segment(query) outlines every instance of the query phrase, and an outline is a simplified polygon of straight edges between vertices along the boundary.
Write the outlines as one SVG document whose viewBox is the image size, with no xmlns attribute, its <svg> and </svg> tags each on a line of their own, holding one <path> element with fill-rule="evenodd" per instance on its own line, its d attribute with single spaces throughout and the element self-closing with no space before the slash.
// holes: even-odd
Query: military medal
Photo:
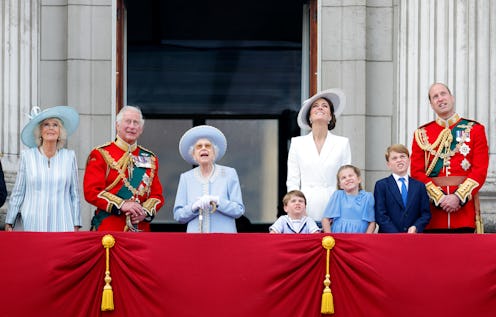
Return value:
<svg viewBox="0 0 496 317">
<path fill-rule="evenodd" d="M 457 142 L 461 142 L 462 140 L 462 132 L 464 131 L 460 130 L 457 130 L 456 133 L 456 140 Z"/>
<path fill-rule="evenodd" d="M 152 166 L 152 161 L 150 156 L 140 155 L 138 156 L 133 156 L 133 161 L 136 167 L 145 168 L 151 168 Z"/>
<path fill-rule="evenodd" d="M 150 177 L 146 174 L 144 174 L 143 177 L 142 181 L 146 186 L 150 186 L 151 185 L 151 181 Z"/>
<path fill-rule="evenodd" d="M 460 147 L 460 149 L 459 150 L 462 155 L 466 156 L 468 155 L 470 151 L 470 147 L 465 143 L 463 143 Z"/>
<path fill-rule="evenodd" d="M 464 159 L 461 163 L 462 164 L 460 164 L 462 168 L 466 171 L 470 169 L 471 165 L 469 161 L 465 158 Z"/>
<path fill-rule="evenodd" d="M 471 166 L 470 162 L 468 161 L 466 157 L 469 153 L 470 151 L 470 147 L 465 143 L 463 143 L 460 147 L 459 151 L 464 157 L 464 158 L 460 164 L 463 170 L 467 171 Z"/>
<path fill-rule="evenodd" d="M 458 130 L 454 133 L 456 133 L 456 141 L 460 143 L 466 142 L 470 142 L 470 131 L 460 130 Z"/>
</svg>

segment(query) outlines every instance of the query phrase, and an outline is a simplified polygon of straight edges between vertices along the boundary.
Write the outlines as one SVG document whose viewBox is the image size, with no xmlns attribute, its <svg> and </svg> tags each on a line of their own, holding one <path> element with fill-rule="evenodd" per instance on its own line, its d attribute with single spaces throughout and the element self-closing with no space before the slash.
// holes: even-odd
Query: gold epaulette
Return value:
<svg viewBox="0 0 496 317">
<path fill-rule="evenodd" d="M 101 145 L 94 147 L 93 150 L 101 148 L 106 147 L 112 144 L 114 142 L 108 141 L 110 142 L 107 142 Z"/>
<path fill-rule="evenodd" d="M 90 153 L 87 158 L 86 164 L 87 166 L 89 162 L 91 157 L 91 153 L 95 150 L 98 150 L 107 146 L 111 144 L 113 142 L 107 142 L 107 143 L 94 147 L 90 152 Z M 94 157 L 93 160 L 95 160 Z"/>
<path fill-rule="evenodd" d="M 462 204 L 464 204 L 472 198 L 472 193 L 473 189 L 479 186 L 479 183 L 472 179 L 468 178 L 463 182 L 463 183 L 459 185 L 458 189 L 456 190 L 454 194 L 459 198 Z"/>
<path fill-rule="evenodd" d="M 439 206 L 440 201 L 443 196 L 444 196 L 444 192 L 437 186 L 431 181 L 425 184 L 428 195 L 433 202 L 434 202 L 435 206 Z"/>
<path fill-rule="evenodd" d="M 419 126 L 417 130 L 420 129 L 424 128 L 429 125 L 433 123 L 437 123 L 436 122 L 435 120 L 428 122 L 420 126 Z"/>
<path fill-rule="evenodd" d="M 150 150 L 140 145 L 137 146 L 142 150 L 143 150 L 151 154 L 151 155 L 156 157 L 156 154 Z"/>
<path fill-rule="evenodd" d="M 469 119 L 464 117 L 461 119 L 469 122 L 473 122 L 475 124 L 481 124 L 481 123 L 475 120 L 471 119 Z"/>
</svg>

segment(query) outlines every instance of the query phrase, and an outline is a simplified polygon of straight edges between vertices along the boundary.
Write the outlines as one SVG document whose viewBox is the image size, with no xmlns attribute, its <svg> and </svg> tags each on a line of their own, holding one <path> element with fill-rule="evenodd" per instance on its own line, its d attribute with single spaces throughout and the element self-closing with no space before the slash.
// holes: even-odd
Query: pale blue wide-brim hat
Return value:
<svg viewBox="0 0 496 317">
<path fill-rule="evenodd" d="M 298 115 L 297 120 L 298 125 L 302 129 L 311 130 L 310 124 L 307 119 L 308 113 L 313 103 L 317 100 L 321 98 L 325 98 L 331 101 L 333 105 L 334 109 L 334 115 L 336 118 L 340 116 L 344 109 L 346 104 L 346 97 L 344 93 L 341 89 L 335 88 L 325 90 L 318 93 L 308 99 L 304 101 Z"/>
<path fill-rule="evenodd" d="M 51 118 L 55 118 L 60 119 L 67 133 L 67 136 L 70 136 L 77 128 L 79 124 L 79 115 L 77 111 L 71 107 L 67 106 L 56 106 L 48 108 L 42 111 L 39 107 L 35 106 L 32 109 L 29 116 L 30 120 L 23 129 L 21 133 L 21 139 L 23 143 L 30 148 L 38 146 L 35 139 L 34 131 L 39 127 L 39 125 L 43 120 Z"/>
<path fill-rule="evenodd" d="M 192 128 L 185 132 L 181 138 L 179 144 L 179 150 L 180 154 L 185 161 L 193 165 L 197 164 L 194 159 L 190 152 L 190 148 L 196 144 L 199 139 L 207 139 L 215 145 L 218 149 L 218 153 L 216 153 L 216 161 L 220 160 L 225 154 L 227 147 L 227 142 L 226 138 L 222 132 L 218 129 L 212 126 L 206 125 L 200 125 Z"/>
</svg>

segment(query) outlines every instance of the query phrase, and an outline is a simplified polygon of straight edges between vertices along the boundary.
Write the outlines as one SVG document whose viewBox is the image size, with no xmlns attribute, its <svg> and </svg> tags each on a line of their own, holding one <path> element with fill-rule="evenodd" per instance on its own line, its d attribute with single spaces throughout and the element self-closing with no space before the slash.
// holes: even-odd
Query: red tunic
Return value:
<svg viewBox="0 0 496 317">
<path fill-rule="evenodd" d="M 139 202 L 147 212 L 148 216 L 152 218 L 164 204 L 164 199 L 158 173 L 159 165 L 157 157 L 151 152 L 139 146 L 131 146 L 131 156 L 126 149 L 130 146 L 119 138 L 115 141 L 104 145 L 92 150 L 88 158 L 83 183 L 85 199 L 97 208 L 92 223 L 97 231 L 122 231 L 127 229 L 126 222 L 126 217 L 123 213 L 119 215 L 122 204 L 127 200 L 133 200 Z M 138 224 L 138 229 L 144 231 L 150 231 L 149 221 L 143 221 Z"/>
<path fill-rule="evenodd" d="M 473 197 L 483 185 L 486 178 L 489 161 L 488 145 L 484 126 L 477 122 L 465 119 L 456 115 L 447 121 L 440 119 L 431 122 L 417 129 L 412 145 L 411 164 L 411 176 L 426 183 L 431 201 L 432 218 L 426 229 L 451 229 L 465 227 L 475 228 L 475 209 Z M 434 195 L 429 190 L 429 186 L 442 190 L 444 194 L 454 194 L 458 196 L 462 203 L 461 209 L 452 213 L 447 213 L 437 206 L 439 196 Z M 461 183 L 450 186 L 441 186 L 442 179 L 435 178 L 446 176 L 463 176 Z M 440 150 L 444 143 L 448 146 Z M 447 125 L 449 130 L 444 131 Z"/>
</svg>

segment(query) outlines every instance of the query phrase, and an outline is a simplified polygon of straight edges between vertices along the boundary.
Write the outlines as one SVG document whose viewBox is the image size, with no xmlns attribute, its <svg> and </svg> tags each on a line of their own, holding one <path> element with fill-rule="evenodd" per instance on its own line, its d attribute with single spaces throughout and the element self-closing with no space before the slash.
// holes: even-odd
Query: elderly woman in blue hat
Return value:
<svg viewBox="0 0 496 317">
<path fill-rule="evenodd" d="M 75 131 L 79 123 L 79 115 L 73 108 L 66 106 L 56 106 L 41 111 L 39 107 L 33 107 L 30 116 L 30 120 L 21 132 L 21 140 L 29 149 L 22 151 L 19 170 L 15 184 L 11 194 L 5 227 L 5 231 L 12 231 L 18 214 L 21 215 L 23 227 L 25 231 L 51 232 L 56 231 L 78 231 L 81 226 L 79 188 L 77 163 L 74 151 L 63 148 L 68 136 Z"/>
<path fill-rule="evenodd" d="M 344 109 L 346 102 L 345 94 L 342 90 L 334 88 L 319 92 L 304 102 L 297 117 L 297 121 L 300 128 L 311 133 L 301 136 L 292 138 L 288 155 L 287 190 L 301 190 L 307 198 L 307 215 L 320 224 L 326 206 L 329 199 L 337 187 L 336 175 L 341 165 L 351 164 L 351 153 L 349 139 L 330 132 L 335 128 L 337 119 Z"/>
<path fill-rule="evenodd" d="M 214 232 L 233 233 L 237 232 L 235 219 L 243 215 L 245 211 L 237 171 L 233 168 L 216 164 L 225 154 L 227 146 L 226 138 L 222 132 L 213 126 L 203 125 L 189 129 L 182 137 L 179 143 L 179 151 L 185 162 L 199 166 L 181 174 L 174 207 L 174 218 L 181 223 L 187 223 L 187 232 L 205 233 Z"/>
</svg>

